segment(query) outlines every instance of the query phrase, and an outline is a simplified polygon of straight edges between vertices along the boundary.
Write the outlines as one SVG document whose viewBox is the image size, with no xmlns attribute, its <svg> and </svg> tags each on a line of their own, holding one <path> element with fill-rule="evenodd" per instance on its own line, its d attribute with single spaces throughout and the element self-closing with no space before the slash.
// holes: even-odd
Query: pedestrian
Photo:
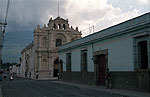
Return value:
<svg viewBox="0 0 150 97">
<path fill-rule="evenodd" d="M 58 71 L 57 76 L 58 76 L 58 80 L 60 80 L 60 76 Z"/>
<path fill-rule="evenodd" d="M 7 76 L 4 70 L 3 77 L 5 79 L 6 79 L 6 75 Z"/>
<path fill-rule="evenodd" d="M 29 74 L 29 77 L 31 77 L 31 71 Z"/>
<path fill-rule="evenodd" d="M 27 72 L 25 72 L 25 77 L 27 77 Z"/>
<path fill-rule="evenodd" d="M 109 68 L 107 68 L 106 77 L 106 88 L 109 89 L 107 88 L 112 88 L 111 81 L 111 74 L 109 70 Z"/>
<path fill-rule="evenodd" d="M 36 71 L 36 79 L 38 79 L 38 71 Z"/>
</svg>

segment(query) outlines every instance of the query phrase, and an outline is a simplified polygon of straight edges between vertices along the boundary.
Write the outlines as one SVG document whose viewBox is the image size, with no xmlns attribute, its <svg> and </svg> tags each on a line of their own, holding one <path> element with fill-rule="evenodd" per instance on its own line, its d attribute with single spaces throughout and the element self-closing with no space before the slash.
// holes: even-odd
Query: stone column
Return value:
<svg viewBox="0 0 150 97">
<path fill-rule="evenodd" d="M 50 39 L 50 44 L 51 42 L 50 47 L 52 49 L 54 49 L 55 45 L 55 39 L 54 41 L 55 37 L 54 39 L 54 34 L 51 34 Z"/>
<path fill-rule="evenodd" d="M 42 57 L 40 52 L 39 55 L 39 70 L 43 69 L 42 68 L 42 65 L 41 67 L 42 63 Z"/>
<path fill-rule="evenodd" d="M 50 51 L 51 47 L 51 33 L 48 33 L 48 48 Z"/>
<path fill-rule="evenodd" d="M 38 37 L 38 49 L 42 47 L 42 39 L 40 38 L 42 38 L 39 34 Z"/>
<path fill-rule="evenodd" d="M 51 56 L 49 56 L 49 61 L 48 59 L 49 63 L 48 67 L 49 69 L 49 76 L 52 77 L 51 74 L 52 74 L 51 71 L 52 71 L 51 68 Z"/>
</svg>

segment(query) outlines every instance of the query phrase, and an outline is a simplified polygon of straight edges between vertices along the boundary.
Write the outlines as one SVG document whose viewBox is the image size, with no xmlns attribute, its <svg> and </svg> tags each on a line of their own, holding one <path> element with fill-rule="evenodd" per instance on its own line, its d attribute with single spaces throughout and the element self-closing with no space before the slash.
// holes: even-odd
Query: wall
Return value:
<svg viewBox="0 0 150 97">
<path fill-rule="evenodd" d="M 129 35 L 127 36 L 123 35 L 125 36 L 120 36 L 110 39 L 102 41 L 95 43 L 94 44 L 94 51 L 98 51 L 106 49 L 108 49 L 108 67 L 110 70 L 111 71 L 132 71 L 134 70 L 133 63 L 133 40 L 131 36 Z"/>
<path fill-rule="evenodd" d="M 66 71 L 66 52 L 62 52 L 60 53 L 59 54 L 59 59 L 63 60 L 63 71 Z"/>
<path fill-rule="evenodd" d="M 34 70 L 35 69 L 34 64 L 34 49 L 33 45 L 29 44 L 22 52 L 22 55 L 21 60 L 22 58 L 21 62 L 20 71 L 20 75 L 21 77 L 25 77 L 25 73 L 27 68 L 28 68 L 27 77 L 34 78 L 35 73 Z M 31 75 L 30 77 L 30 73 L 31 71 Z M 28 67 L 25 66 L 28 65 Z M 27 59 L 27 64 L 26 62 Z"/>
<path fill-rule="evenodd" d="M 80 54 L 81 56 L 80 51 L 82 49 L 87 49 L 84 47 L 79 48 L 81 49 L 74 49 L 70 51 L 59 53 L 59 57 L 62 61 L 63 59 L 63 73 L 62 80 L 64 81 L 77 83 L 82 84 L 88 84 L 93 85 L 94 83 L 94 64 L 91 64 L 89 63 L 93 60 L 92 59 L 91 56 L 89 56 L 88 55 L 88 59 L 90 60 L 91 60 L 90 62 L 88 61 L 88 67 L 87 66 L 88 70 L 86 71 L 82 71 L 81 73 L 80 60 Z M 71 53 L 71 61 L 72 59 L 71 67 L 71 71 L 66 71 L 66 53 Z M 88 47 L 87 48 L 88 50 Z M 90 58 L 90 59 L 89 58 L 90 57 Z"/>
<path fill-rule="evenodd" d="M 20 77 L 25 77 L 24 73 L 25 71 L 25 54 L 23 52 L 22 55 L 21 60 L 22 58 L 21 62 L 20 71 Z"/>
<path fill-rule="evenodd" d="M 132 71 L 134 70 L 133 61 L 133 41 L 131 36 L 130 34 L 128 35 L 120 36 L 112 38 L 106 40 L 100 41 L 87 45 L 76 48 L 62 52 L 59 53 L 59 58 L 63 60 L 63 65 L 64 77 L 62 77 L 68 81 L 76 82 L 72 79 L 74 78 L 77 79 L 77 78 L 81 78 L 80 81 L 81 81 L 80 84 L 81 83 L 85 82 L 82 80 L 84 79 L 88 81 L 89 80 L 89 76 L 90 78 L 94 77 L 94 69 L 93 56 L 93 52 L 99 51 L 101 50 L 108 49 L 108 66 L 111 72 L 112 71 Z M 88 67 L 87 72 L 81 72 L 80 67 L 81 53 L 80 55 L 82 49 L 87 49 L 87 51 L 88 63 L 87 61 Z M 69 74 L 66 70 L 66 53 L 69 53 L 67 52 L 71 53 L 71 57 L 72 63 L 71 62 L 72 66 L 71 71 Z M 80 80 L 78 80 L 77 83 L 79 83 L 78 81 Z M 93 74 L 93 75 L 91 74 L 92 72 Z M 81 76 L 84 75 L 83 77 Z M 91 82 L 93 83 L 92 80 Z M 72 78 L 69 78 L 70 77 Z"/>
<path fill-rule="evenodd" d="M 74 71 L 80 71 L 81 67 L 80 69 L 80 51 L 77 49 L 75 49 L 71 51 L 71 56 L 72 64 L 71 62 L 72 67 L 71 70 Z"/>
</svg>

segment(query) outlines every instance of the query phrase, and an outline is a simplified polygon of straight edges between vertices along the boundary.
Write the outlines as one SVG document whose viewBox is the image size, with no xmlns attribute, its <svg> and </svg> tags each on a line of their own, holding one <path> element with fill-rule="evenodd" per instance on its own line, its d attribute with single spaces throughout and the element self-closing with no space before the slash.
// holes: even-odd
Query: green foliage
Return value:
<svg viewBox="0 0 150 97">
<path fill-rule="evenodd" d="M 3 63 L 2 65 L 2 69 L 7 69 L 11 66 L 18 64 L 13 62 L 12 63 L 6 62 L 8 63 Z"/>
</svg>

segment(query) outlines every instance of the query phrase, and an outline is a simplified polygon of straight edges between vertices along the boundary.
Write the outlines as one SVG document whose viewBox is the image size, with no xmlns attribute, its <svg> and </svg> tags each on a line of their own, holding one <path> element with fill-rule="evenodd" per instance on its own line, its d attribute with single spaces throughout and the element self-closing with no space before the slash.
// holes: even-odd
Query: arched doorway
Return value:
<svg viewBox="0 0 150 97">
<path fill-rule="evenodd" d="M 59 64 L 58 66 L 59 58 L 56 58 L 54 61 L 54 68 L 53 75 L 54 77 L 58 77 L 58 70 Z"/>
</svg>

